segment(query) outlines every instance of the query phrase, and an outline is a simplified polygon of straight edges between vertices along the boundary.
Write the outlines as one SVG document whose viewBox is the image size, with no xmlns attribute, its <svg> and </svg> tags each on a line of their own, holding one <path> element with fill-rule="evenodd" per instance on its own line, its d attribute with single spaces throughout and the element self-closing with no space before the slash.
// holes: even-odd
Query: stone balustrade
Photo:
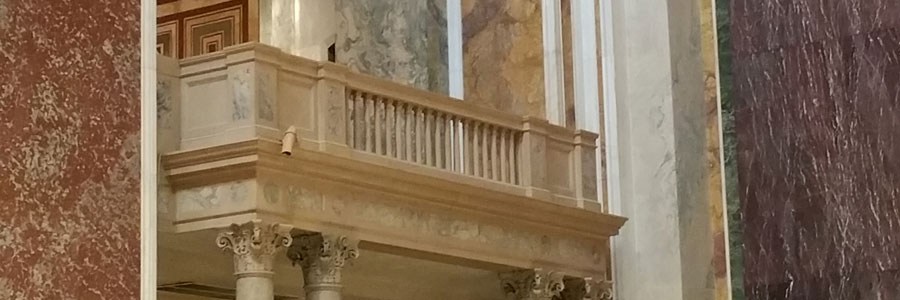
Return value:
<svg viewBox="0 0 900 300">
<path fill-rule="evenodd" d="M 596 199 L 595 134 L 555 126 L 540 118 L 513 115 L 351 71 L 344 66 L 300 58 L 263 44 L 251 43 L 230 47 L 218 52 L 177 60 L 160 57 L 158 68 L 159 148 L 164 176 L 160 182 L 161 227 L 176 234 L 226 228 L 218 245 L 235 251 L 235 280 L 239 282 L 237 294 L 272 295 L 270 258 L 281 248 L 288 248 L 288 257 L 303 269 L 307 299 L 340 299 L 343 260 L 355 258 L 359 250 L 390 253 L 505 273 L 503 290 L 519 299 L 547 299 L 561 295 L 576 300 L 590 292 L 589 280 L 603 282 L 608 272 L 609 237 L 616 235 L 626 219 L 604 213 Z M 260 241 L 289 241 L 255 252 L 245 252 L 247 240 L 258 246 Z M 245 273 L 246 260 L 261 266 Z M 341 248 L 338 254 L 314 252 Z M 293 228 L 289 239 L 280 229 Z M 523 289 L 540 284 L 541 290 Z M 561 279 L 571 282 L 569 291 Z"/>
<path fill-rule="evenodd" d="M 597 206 L 595 150 L 597 134 L 586 131 L 577 131 L 549 124 L 544 119 L 519 116 L 478 106 L 467 102 L 351 71 L 340 65 L 313 61 L 290 55 L 263 44 L 248 43 L 228 48 L 221 52 L 185 59 L 180 62 L 181 99 L 180 149 L 188 150 L 259 138 L 280 140 L 285 130 L 293 126 L 301 145 L 314 145 L 316 150 L 369 161 L 390 160 L 389 164 L 403 163 L 403 168 L 428 168 L 436 176 L 513 190 L 529 197 L 550 201 Z"/>
</svg>

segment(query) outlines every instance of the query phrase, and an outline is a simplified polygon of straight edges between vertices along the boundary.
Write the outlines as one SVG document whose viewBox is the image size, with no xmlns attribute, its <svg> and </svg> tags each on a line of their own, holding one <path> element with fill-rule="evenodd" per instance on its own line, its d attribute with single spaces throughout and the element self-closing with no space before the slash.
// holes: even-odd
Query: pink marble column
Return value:
<svg viewBox="0 0 900 300">
<path fill-rule="evenodd" d="M 139 0 L 52 0 L 14 1 L 0 0 L 0 270 L 0 299 L 137 299 L 139 291 L 139 121 Z"/>
</svg>

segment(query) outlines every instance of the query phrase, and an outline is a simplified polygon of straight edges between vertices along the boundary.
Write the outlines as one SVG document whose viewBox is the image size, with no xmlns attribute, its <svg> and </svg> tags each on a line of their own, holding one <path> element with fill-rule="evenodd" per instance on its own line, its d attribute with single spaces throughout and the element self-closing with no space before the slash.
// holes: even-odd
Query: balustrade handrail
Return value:
<svg viewBox="0 0 900 300">
<path fill-rule="evenodd" d="M 472 104 L 459 99 L 412 87 L 392 81 L 375 77 L 370 75 L 352 72 L 346 66 L 333 64 L 336 68 L 346 69 L 346 84 L 350 87 L 363 91 L 378 94 L 412 103 L 455 115 L 510 129 L 523 130 L 522 122 L 526 117 Z"/>
</svg>

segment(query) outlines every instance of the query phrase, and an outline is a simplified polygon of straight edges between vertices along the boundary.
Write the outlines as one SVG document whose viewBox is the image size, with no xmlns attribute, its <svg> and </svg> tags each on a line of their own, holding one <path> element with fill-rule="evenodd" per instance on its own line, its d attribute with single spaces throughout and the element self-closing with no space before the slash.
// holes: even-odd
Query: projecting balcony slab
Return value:
<svg viewBox="0 0 900 300">
<path fill-rule="evenodd" d="M 290 157 L 280 154 L 281 146 L 278 142 L 259 139 L 167 155 L 164 163 L 169 171 L 169 180 L 175 191 L 176 214 L 174 222 L 176 231 L 181 232 L 223 227 L 256 219 L 288 224 L 302 230 L 341 233 L 361 239 L 363 248 L 489 268 L 508 266 L 523 268 L 545 268 L 563 271 L 573 276 L 594 276 L 605 273 L 608 238 L 616 234 L 624 219 L 589 208 L 579 208 L 527 197 L 517 189 L 485 185 L 449 178 L 438 172 L 430 172 L 375 157 L 343 157 L 309 149 L 299 149 Z"/>
<path fill-rule="evenodd" d="M 163 227 L 180 233 L 217 228 L 256 219 L 287 224 L 304 231 L 341 233 L 362 240 L 361 248 L 498 270 L 513 268 L 541 268 L 560 271 L 570 276 L 603 278 L 606 273 L 609 237 L 617 234 L 626 219 L 604 213 L 596 198 L 596 134 L 549 125 L 545 120 L 517 116 L 476 106 L 458 100 L 352 72 L 342 66 L 305 60 L 261 44 L 244 44 L 220 52 L 177 61 L 162 59 L 160 65 L 161 106 L 167 109 L 161 115 L 162 168 L 167 176 L 161 180 Z"/>
</svg>

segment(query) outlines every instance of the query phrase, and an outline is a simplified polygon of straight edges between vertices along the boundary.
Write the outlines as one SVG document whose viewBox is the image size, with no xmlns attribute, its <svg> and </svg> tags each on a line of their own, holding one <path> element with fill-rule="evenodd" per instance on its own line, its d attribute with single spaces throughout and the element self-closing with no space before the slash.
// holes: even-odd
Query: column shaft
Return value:
<svg viewBox="0 0 900 300">
<path fill-rule="evenodd" d="M 236 300 L 248 300 L 252 299 L 255 300 L 259 299 L 260 300 L 264 299 L 269 300 L 274 299 L 274 289 L 272 277 L 251 276 L 249 277 L 236 278 Z"/>
</svg>

